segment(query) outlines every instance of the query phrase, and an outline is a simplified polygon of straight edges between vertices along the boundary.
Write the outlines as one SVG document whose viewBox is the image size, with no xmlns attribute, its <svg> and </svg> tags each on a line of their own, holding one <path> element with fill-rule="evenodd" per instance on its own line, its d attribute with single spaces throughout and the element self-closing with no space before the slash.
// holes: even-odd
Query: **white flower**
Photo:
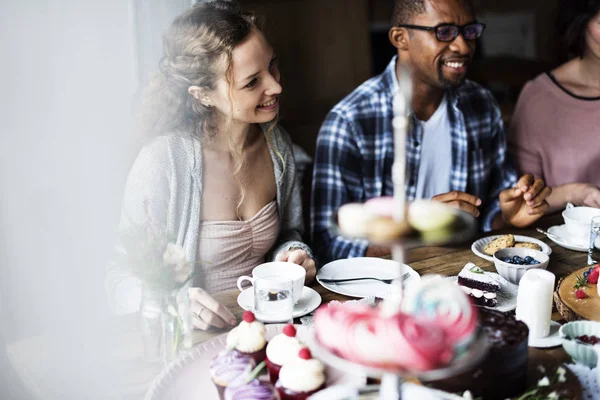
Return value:
<svg viewBox="0 0 600 400">
<path fill-rule="evenodd" d="M 562 382 L 561 383 L 566 381 L 566 376 L 565 378 L 566 372 L 566 370 L 562 367 L 558 367 L 556 371 L 556 373 L 558 376 L 558 382 Z"/>
<path fill-rule="evenodd" d="M 164 253 L 163 254 L 163 260 L 165 265 L 175 265 L 187 262 L 186 258 L 185 251 L 180 245 L 170 242 L 172 243 L 168 243 Z"/>
<path fill-rule="evenodd" d="M 537 384 L 538 387 L 547 386 L 551 385 L 549 380 L 548 377 L 544 376 L 544 378 L 540 379 Z"/>
<path fill-rule="evenodd" d="M 468 400 L 473 400 L 473 397 L 470 391 L 469 392 L 468 390 L 463 393 L 463 399 Z"/>
<path fill-rule="evenodd" d="M 559 400 L 559 397 L 556 391 L 554 391 L 549 394 L 548 393 L 547 399 L 550 400 Z"/>
<path fill-rule="evenodd" d="M 174 270 L 175 274 L 175 280 L 180 283 L 185 282 L 189 276 L 191 272 L 191 263 L 187 260 L 186 256 L 185 251 L 182 246 L 174 243 L 168 243 L 164 253 L 163 254 L 163 261 L 166 266 L 172 266 Z"/>
</svg>

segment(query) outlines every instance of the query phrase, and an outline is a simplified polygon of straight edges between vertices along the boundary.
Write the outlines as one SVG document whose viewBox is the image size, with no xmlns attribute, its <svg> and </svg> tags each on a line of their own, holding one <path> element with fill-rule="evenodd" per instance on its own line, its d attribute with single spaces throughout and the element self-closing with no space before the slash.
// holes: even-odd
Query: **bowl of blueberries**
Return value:
<svg viewBox="0 0 600 400">
<path fill-rule="evenodd" d="M 522 277 L 527 270 L 536 268 L 541 269 L 547 269 L 549 260 L 549 256 L 541 251 L 527 248 L 505 248 L 495 252 L 493 256 L 495 266 L 498 273 L 504 278 L 510 282 L 518 285 Z"/>
</svg>

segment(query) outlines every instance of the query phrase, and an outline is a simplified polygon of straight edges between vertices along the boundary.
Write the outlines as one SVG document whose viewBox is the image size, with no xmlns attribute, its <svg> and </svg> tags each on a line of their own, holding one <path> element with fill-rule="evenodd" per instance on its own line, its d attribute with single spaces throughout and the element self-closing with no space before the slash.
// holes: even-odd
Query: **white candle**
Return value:
<svg viewBox="0 0 600 400">
<path fill-rule="evenodd" d="M 519 283 L 517 299 L 516 318 L 526 323 L 529 329 L 529 338 L 542 338 L 548 336 L 550 329 L 555 279 L 555 275 L 547 270 L 539 269 L 529 269 L 523 276 Z"/>
</svg>

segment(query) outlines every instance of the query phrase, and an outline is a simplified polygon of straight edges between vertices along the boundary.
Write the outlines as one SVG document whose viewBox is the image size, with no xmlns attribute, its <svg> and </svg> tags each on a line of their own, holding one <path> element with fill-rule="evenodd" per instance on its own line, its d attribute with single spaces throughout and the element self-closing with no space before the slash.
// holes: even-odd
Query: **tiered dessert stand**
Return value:
<svg viewBox="0 0 600 400">
<path fill-rule="evenodd" d="M 400 400 L 402 395 L 401 386 L 404 380 L 410 378 L 429 380 L 445 379 L 457 375 L 483 360 L 488 346 L 485 334 L 480 331 L 471 345 L 465 352 L 453 360 L 451 364 L 439 369 L 422 372 L 415 372 L 376 368 L 347 361 L 320 345 L 316 339 L 312 342 L 313 353 L 324 362 L 340 370 L 352 373 L 359 373 L 371 377 L 381 379 L 380 400 Z M 402 68 L 398 89 L 394 101 L 394 118 L 393 122 L 394 132 L 395 157 L 392 169 L 392 176 L 394 184 L 394 221 L 403 222 L 406 217 L 405 180 L 405 146 L 408 127 L 408 112 L 412 94 L 412 84 L 409 72 Z M 438 235 L 426 235 L 414 234 L 385 243 L 371 241 L 372 244 L 387 245 L 392 248 L 392 259 L 398 263 L 399 269 L 397 276 L 401 278 L 404 274 L 405 248 L 465 242 L 473 237 L 477 230 L 477 222 L 475 218 L 464 212 L 448 207 L 455 215 L 454 222 Z M 402 279 L 392 282 L 393 287 L 392 294 L 385 299 L 382 306 L 392 313 L 399 310 L 403 292 Z M 333 229 L 340 231 L 335 218 Z"/>
</svg>

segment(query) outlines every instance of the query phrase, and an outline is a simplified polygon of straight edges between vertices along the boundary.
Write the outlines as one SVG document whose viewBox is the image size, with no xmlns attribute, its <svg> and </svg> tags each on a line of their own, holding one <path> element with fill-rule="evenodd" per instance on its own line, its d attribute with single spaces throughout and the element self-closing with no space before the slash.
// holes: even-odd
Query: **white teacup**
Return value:
<svg viewBox="0 0 600 400">
<path fill-rule="evenodd" d="M 253 284 L 255 278 L 264 278 L 273 277 L 284 278 L 292 281 L 293 285 L 293 299 L 295 304 L 297 303 L 301 295 L 305 280 L 306 270 L 300 265 L 288 262 L 275 261 L 257 265 L 252 271 L 252 277 L 248 276 L 240 276 L 237 281 L 237 286 L 240 291 L 243 291 L 242 283 L 246 280 Z"/>
<path fill-rule="evenodd" d="M 588 242 L 591 228 L 591 220 L 593 217 L 600 216 L 600 209 L 591 207 L 576 207 L 568 204 L 566 209 L 562 213 L 568 234 L 576 240 L 587 243 Z"/>
</svg>

